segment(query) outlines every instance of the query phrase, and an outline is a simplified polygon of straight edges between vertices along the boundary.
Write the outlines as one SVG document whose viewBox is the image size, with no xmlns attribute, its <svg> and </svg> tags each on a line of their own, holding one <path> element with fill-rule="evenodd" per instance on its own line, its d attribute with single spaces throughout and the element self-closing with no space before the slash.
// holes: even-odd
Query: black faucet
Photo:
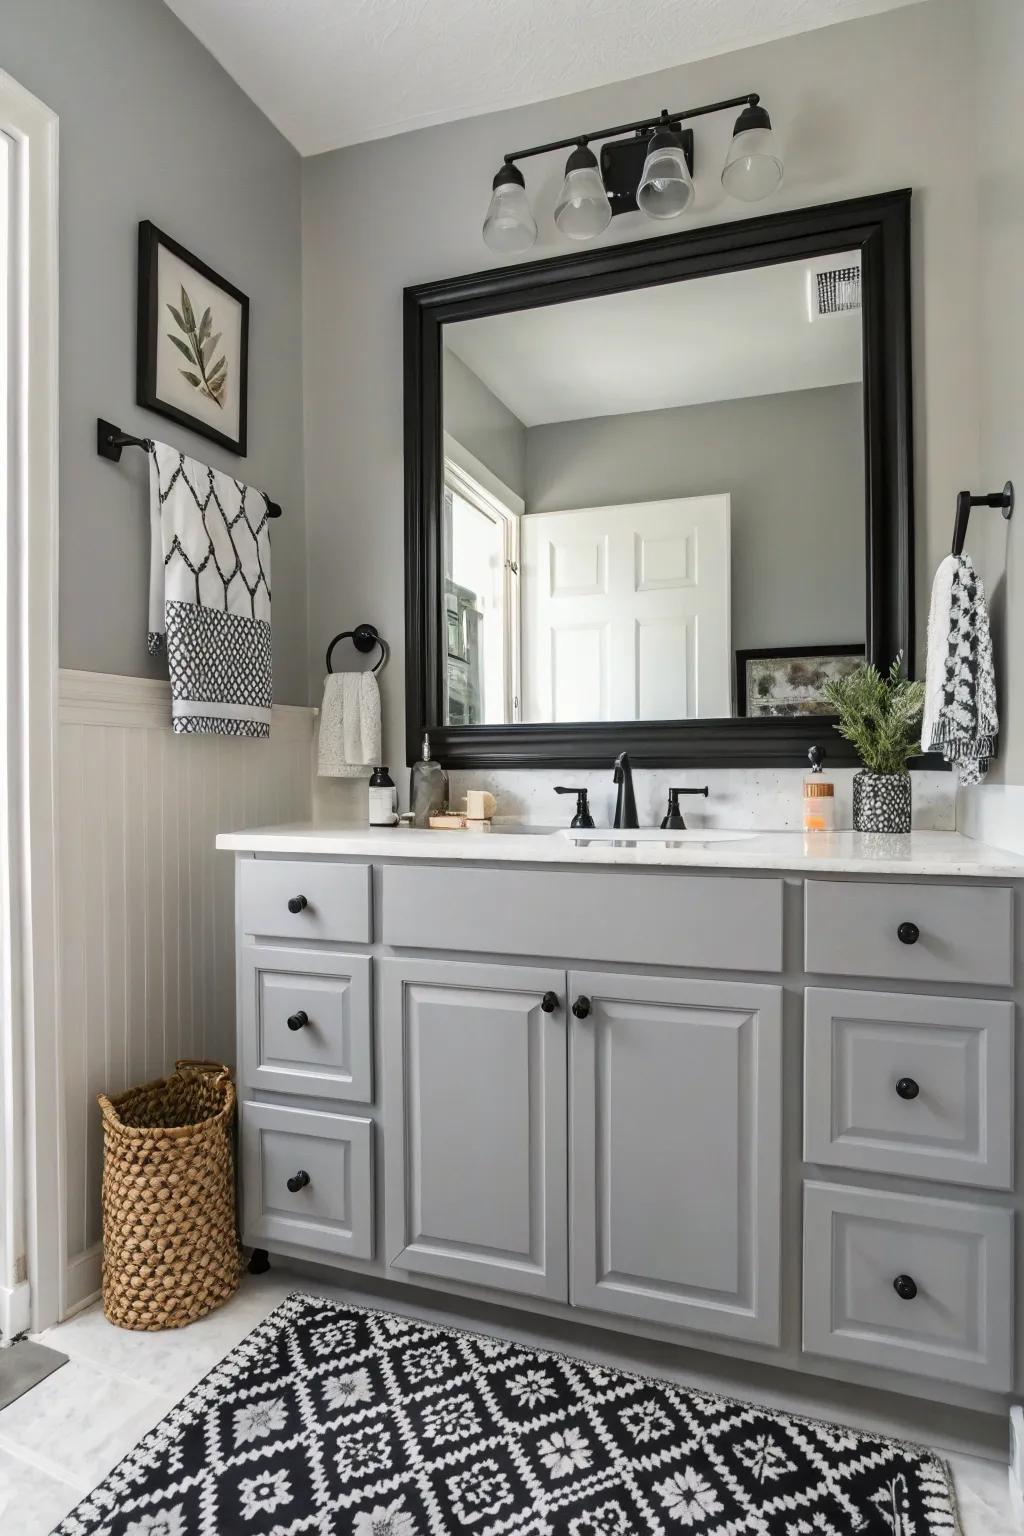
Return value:
<svg viewBox="0 0 1024 1536">
<path fill-rule="evenodd" d="M 613 827 L 617 829 L 631 829 L 639 827 L 634 791 L 631 766 L 628 753 L 624 751 L 615 760 L 613 768 L 613 781 L 618 787 Z"/>
</svg>

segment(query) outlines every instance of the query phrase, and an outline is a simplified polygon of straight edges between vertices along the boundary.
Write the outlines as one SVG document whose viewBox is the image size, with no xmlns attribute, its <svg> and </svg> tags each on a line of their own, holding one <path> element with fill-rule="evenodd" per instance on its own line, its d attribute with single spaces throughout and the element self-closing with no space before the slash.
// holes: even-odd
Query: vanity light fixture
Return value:
<svg viewBox="0 0 1024 1536">
<path fill-rule="evenodd" d="M 555 223 L 563 234 L 575 240 L 587 240 L 595 237 L 603 231 L 611 221 L 612 209 L 598 166 L 597 159 L 584 141 L 571 153 L 566 163 L 566 173 L 561 193 L 554 212 Z"/>
<path fill-rule="evenodd" d="M 663 111 L 657 116 L 508 153 L 492 184 L 492 196 L 483 227 L 484 242 L 497 254 L 518 254 L 527 250 L 537 241 L 537 226 L 526 192 L 525 179 L 517 161 L 570 148 L 565 177 L 553 217 L 561 233 L 574 240 L 589 240 L 600 234 L 616 214 L 638 210 L 654 220 L 674 219 L 693 206 L 694 139 L 692 130 L 680 126 L 690 119 L 740 107 L 721 179 L 725 191 L 743 201 L 757 201 L 773 192 L 782 180 L 783 165 L 774 143 L 770 117 L 754 93 L 678 112 Z M 590 145 L 604 140 L 599 164 Z"/>
<path fill-rule="evenodd" d="M 514 254 L 527 250 L 535 243 L 538 231 L 525 190 L 525 180 L 522 173 L 514 163 L 506 161 L 495 176 L 492 185 L 492 196 L 483 227 L 483 236 L 486 244 L 498 254 Z"/>
<path fill-rule="evenodd" d="M 637 206 L 647 217 L 663 220 L 675 218 L 687 209 L 692 199 L 694 190 L 691 172 L 686 159 L 681 136 L 670 127 L 658 127 L 651 136 L 640 183 L 636 195 Z"/>
<path fill-rule="evenodd" d="M 733 196 L 743 201 L 757 201 L 773 192 L 782 181 L 783 165 L 776 151 L 770 117 L 766 110 L 755 102 L 744 109 L 735 123 L 733 136 L 721 178 L 723 187 Z"/>
</svg>

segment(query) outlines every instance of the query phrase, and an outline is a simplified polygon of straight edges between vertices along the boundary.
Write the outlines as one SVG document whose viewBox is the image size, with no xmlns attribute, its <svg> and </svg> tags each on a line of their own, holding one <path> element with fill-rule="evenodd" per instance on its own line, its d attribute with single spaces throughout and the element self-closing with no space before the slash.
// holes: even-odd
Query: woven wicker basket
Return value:
<svg viewBox="0 0 1024 1536">
<path fill-rule="evenodd" d="M 228 1299 L 238 1287 L 241 1266 L 236 1227 L 232 1124 L 237 1096 L 227 1067 L 215 1062 L 180 1060 L 173 1076 L 136 1087 L 112 1099 L 98 1095 L 104 1128 L 102 1289 L 105 1316 L 125 1329 L 154 1330 L 180 1327 L 199 1319 Z"/>
</svg>

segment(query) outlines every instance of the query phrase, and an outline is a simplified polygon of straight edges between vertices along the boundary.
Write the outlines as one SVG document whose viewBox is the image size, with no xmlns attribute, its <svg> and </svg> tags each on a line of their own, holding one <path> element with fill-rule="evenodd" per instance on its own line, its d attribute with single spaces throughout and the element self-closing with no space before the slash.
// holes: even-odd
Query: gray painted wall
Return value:
<svg viewBox="0 0 1024 1536">
<path fill-rule="evenodd" d="M 1020 151 L 1020 130 L 1013 94 L 1018 85 L 1024 52 L 1024 9 L 1019 0 L 985 0 L 978 14 L 978 265 L 981 276 L 980 353 L 984 364 L 979 378 L 981 463 L 978 490 L 999 490 L 1007 478 L 1015 482 L 1019 501 L 1012 523 L 989 511 L 974 513 L 968 545 L 986 579 L 991 599 L 1001 718 L 1000 753 L 990 775 L 994 782 L 1024 784 L 1024 370 L 1024 292 L 1021 281 L 1021 252 L 1024 247 L 1024 159 Z"/>
<path fill-rule="evenodd" d="M 446 348 L 442 358 L 444 428 L 467 450 L 482 462 L 510 489 L 521 497 L 525 496 L 526 472 L 526 431 L 523 424 L 459 357 Z"/>
<path fill-rule="evenodd" d="M 342 622 L 365 618 L 379 624 L 394 646 L 384 681 L 386 755 L 396 763 L 404 748 L 402 509 L 402 290 L 405 285 L 498 265 L 481 241 L 480 229 L 494 172 L 508 148 L 570 134 L 581 127 L 636 118 L 664 104 L 710 100 L 757 89 L 768 104 L 787 154 L 788 176 L 779 194 L 753 210 L 724 198 L 718 179 L 731 127 L 727 116 L 702 123 L 697 133 L 696 209 L 687 227 L 906 186 L 914 187 L 913 260 L 918 627 L 920 653 L 930 572 L 947 547 L 955 492 L 977 474 L 976 234 L 972 195 L 974 108 L 962 81 L 972 48 L 972 8 L 956 0 L 931 1 L 549 102 L 363 144 L 307 160 L 303 167 L 304 351 L 308 504 L 311 542 L 310 623 L 313 676 L 319 686 L 321 645 Z M 529 259 L 566 251 L 550 220 L 563 166 L 554 155 L 532 164 L 527 175 L 542 235 Z M 605 240 L 637 239 L 652 234 L 652 226 L 637 215 L 616 219 Z"/>
<path fill-rule="evenodd" d="M 165 665 L 147 655 L 145 643 L 148 559 L 147 463 L 139 452 L 126 453 L 118 467 L 96 457 L 95 420 L 101 414 L 139 435 L 154 435 L 270 491 L 286 513 L 274 532 L 273 571 L 276 699 L 283 702 L 307 701 L 306 563 L 302 445 L 300 160 L 296 153 L 160 0 L 2 0 L 0 65 L 60 115 L 60 293 L 61 375 L 60 658 L 63 666 L 117 674 L 166 676 Z M 134 404 L 136 243 L 138 221 L 148 217 L 250 295 L 249 454 L 242 460 Z"/>
<path fill-rule="evenodd" d="M 732 497 L 732 641 L 734 648 L 861 641 L 865 635 L 863 439 L 862 387 L 855 384 L 531 427 L 526 433 L 527 513 L 645 500 L 729 492 Z"/>
</svg>

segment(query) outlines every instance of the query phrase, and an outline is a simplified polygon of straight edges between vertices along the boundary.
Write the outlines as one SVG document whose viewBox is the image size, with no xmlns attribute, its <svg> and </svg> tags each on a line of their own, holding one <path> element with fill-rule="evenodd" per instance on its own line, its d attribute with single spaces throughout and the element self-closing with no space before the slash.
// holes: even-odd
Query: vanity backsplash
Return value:
<svg viewBox="0 0 1024 1536">
<path fill-rule="evenodd" d="M 640 826 L 658 826 L 666 812 L 669 787 L 709 785 L 708 797 L 684 801 L 682 808 L 688 826 L 781 831 L 796 831 L 802 828 L 802 790 L 804 769 L 709 769 L 705 770 L 634 769 L 633 776 Z M 526 770 L 454 772 L 451 776 L 451 795 L 456 807 L 468 788 L 490 789 L 498 801 L 497 816 L 538 824 L 553 825 L 569 824 L 574 802 L 553 792 L 556 784 L 577 785 L 588 789 L 591 811 L 598 825 L 610 825 L 616 800 L 610 763 L 606 770 Z M 924 771 L 913 774 L 913 825 L 918 830 L 955 830 L 955 776 L 946 772 Z M 853 769 L 834 768 L 829 775 L 835 783 L 837 827 L 851 828 Z"/>
<path fill-rule="evenodd" d="M 688 826 L 797 832 L 802 827 L 802 787 L 806 770 L 757 768 L 689 770 L 635 768 L 633 775 L 640 826 L 658 826 L 666 811 L 669 787 L 709 785 L 708 797 L 684 801 L 683 810 Z M 450 774 L 452 805 L 460 807 L 468 789 L 488 789 L 497 799 L 496 817 L 547 826 L 569 825 L 576 801 L 555 794 L 555 785 L 566 784 L 587 788 L 592 813 L 598 825 L 611 825 L 615 796 L 610 763 L 606 769 L 455 771 Z M 955 774 L 920 770 L 913 773 L 913 825 L 916 830 L 955 831 Z M 366 781 L 316 779 L 314 791 L 314 819 L 323 822 L 350 821 L 364 824 L 368 818 Z M 852 784 L 855 768 L 828 768 L 836 787 L 836 826 L 847 829 L 852 826 Z M 393 770 L 403 811 L 408 802 L 408 769 Z"/>
</svg>

